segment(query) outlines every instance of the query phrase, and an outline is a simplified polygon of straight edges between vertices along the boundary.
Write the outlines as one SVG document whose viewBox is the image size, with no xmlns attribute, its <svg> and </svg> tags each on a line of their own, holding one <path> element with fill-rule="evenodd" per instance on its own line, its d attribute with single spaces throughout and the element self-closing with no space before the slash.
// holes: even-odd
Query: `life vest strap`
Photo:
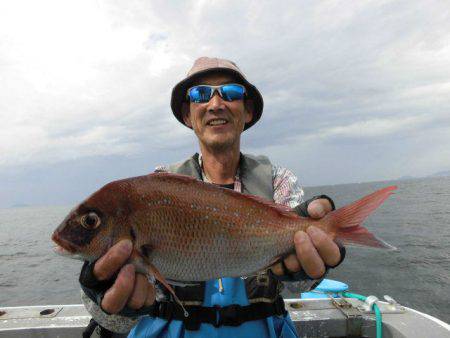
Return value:
<svg viewBox="0 0 450 338">
<path fill-rule="evenodd" d="M 202 323 L 209 323 L 216 327 L 225 326 L 238 326 L 247 321 L 260 320 L 274 315 L 283 316 L 287 313 L 282 297 L 278 297 L 274 303 L 267 303 L 263 302 L 255 303 L 245 306 L 235 304 L 223 307 L 216 306 L 214 307 L 192 306 L 185 306 L 189 316 L 185 317 L 184 312 L 180 306 L 172 302 L 161 302 L 155 303 L 148 315 L 154 317 L 158 317 L 169 321 L 174 320 L 178 320 L 183 321 L 186 329 L 195 331 L 199 329 Z"/>
</svg>

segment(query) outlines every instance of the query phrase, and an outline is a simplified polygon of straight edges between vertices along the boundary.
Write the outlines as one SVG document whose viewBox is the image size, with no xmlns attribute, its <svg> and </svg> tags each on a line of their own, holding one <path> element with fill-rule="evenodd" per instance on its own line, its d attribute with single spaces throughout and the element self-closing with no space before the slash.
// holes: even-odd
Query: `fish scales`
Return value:
<svg viewBox="0 0 450 338">
<path fill-rule="evenodd" d="M 270 220 L 271 214 L 261 202 L 250 199 L 240 194 L 198 181 L 190 179 L 175 180 L 171 177 L 159 176 L 160 186 L 164 186 L 164 192 L 157 191 L 142 182 L 135 181 L 137 192 L 147 199 L 160 200 L 149 209 L 137 207 L 134 216 L 137 220 L 146 219 L 145 223 L 137 222 L 136 233 L 139 234 L 136 246 L 148 244 L 152 249 L 148 257 L 166 278 L 177 280 L 205 280 L 222 276 L 240 276 L 255 272 L 263 266 L 268 265 L 274 257 L 292 248 L 292 237 L 295 230 L 292 226 L 280 227 L 280 216 L 274 212 Z M 269 230 L 267 223 L 277 224 Z"/>
<path fill-rule="evenodd" d="M 221 277 L 233 277 L 250 275 L 265 268 L 294 247 L 293 238 L 296 231 L 315 225 L 326 232 L 333 238 L 338 238 L 345 243 L 384 248 L 393 248 L 379 240 L 359 224 L 397 188 L 393 186 L 377 191 L 347 206 L 329 213 L 320 220 L 301 217 L 292 212 L 289 208 L 200 181 L 187 176 L 165 173 L 156 173 L 148 175 L 111 182 L 90 196 L 72 211 L 55 231 L 52 238 L 59 246 L 60 251 L 92 261 L 105 254 L 108 249 L 120 240 L 127 238 L 132 240 L 135 253 L 132 261 L 139 270 L 146 273 L 156 268 L 164 278 L 181 281 L 201 281 Z"/>
</svg>

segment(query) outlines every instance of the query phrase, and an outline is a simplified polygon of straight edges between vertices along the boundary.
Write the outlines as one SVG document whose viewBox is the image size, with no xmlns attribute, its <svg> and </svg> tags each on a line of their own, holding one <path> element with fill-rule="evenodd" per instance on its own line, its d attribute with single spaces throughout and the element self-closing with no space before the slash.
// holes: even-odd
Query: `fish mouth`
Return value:
<svg viewBox="0 0 450 338">
<path fill-rule="evenodd" d="M 65 256 L 67 256 L 74 255 L 79 249 L 77 246 L 60 237 L 58 231 L 55 231 L 52 236 L 52 240 L 58 245 L 54 247 L 54 251 L 58 254 Z"/>
</svg>

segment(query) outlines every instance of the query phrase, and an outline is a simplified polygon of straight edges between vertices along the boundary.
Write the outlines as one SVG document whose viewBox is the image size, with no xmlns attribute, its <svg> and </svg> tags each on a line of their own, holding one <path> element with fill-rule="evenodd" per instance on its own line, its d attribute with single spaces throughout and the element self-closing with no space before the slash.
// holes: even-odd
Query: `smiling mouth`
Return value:
<svg viewBox="0 0 450 338">
<path fill-rule="evenodd" d="M 208 127 L 209 126 L 217 126 L 224 125 L 228 123 L 228 121 L 224 119 L 214 119 L 207 122 Z"/>
</svg>

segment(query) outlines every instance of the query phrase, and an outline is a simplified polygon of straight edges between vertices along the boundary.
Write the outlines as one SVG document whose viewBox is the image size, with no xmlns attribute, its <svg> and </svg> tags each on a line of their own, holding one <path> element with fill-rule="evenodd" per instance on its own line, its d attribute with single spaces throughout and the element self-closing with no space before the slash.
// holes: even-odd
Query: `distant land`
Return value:
<svg viewBox="0 0 450 338">
<path fill-rule="evenodd" d="M 13 205 L 12 204 L 11 208 L 22 208 L 31 206 L 31 205 L 23 203 L 18 203 Z"/>
<path fill-rule="evenodd" d="M 423 176 L 415 176 L 407 175 L 396 178 L 390 180 L 412 180 L 424 178 L 448 177 L 450 177 L 450 170 L 445 170 L 447 171 L 440 171 L 429 175 Z M 17 204 L 11 205 L 10 204 L 9 208 L 23 208 L 27 207 L 36 206 L 35 204 L 19 203 L 15 203 Z M 344 184 L 365 183 L 367 182 L 349 182 L 347 183 L 341 183 L 338 185 Z M 382 181 L 386 181 L 391 179 L 386 179 Z M 3 207 L 1 206 L 0 206 L 1 209 Z M 318 185 L 313 185 L 316 186 Z"/>
<path fill-rule="evenodd" d="M 450 176 L 450 170 L 445 170 L 447 171 L 442 171 L 438 172 L 425 176 L 417 177 L 408 175 L 399 177 L 398 180 L 405 180 L 422 178 L 433 177 L 443 177 Z"/>
<path fill-rule="evenodd" d="M 428 176 L 430 177 L 437 177 L 450 176 L 450 170 L 446 170 L 448 171 L 442 171 L 435 173 L 431 175 Z"/>
<path fill-rule="evenodd" d="M 417 177 L 411 176 L 409 175 L 405 175 L 407 176 L 402 176 L 396 179 L 399 180 L 407 180 L 419 178 Z"/>
</svg>

